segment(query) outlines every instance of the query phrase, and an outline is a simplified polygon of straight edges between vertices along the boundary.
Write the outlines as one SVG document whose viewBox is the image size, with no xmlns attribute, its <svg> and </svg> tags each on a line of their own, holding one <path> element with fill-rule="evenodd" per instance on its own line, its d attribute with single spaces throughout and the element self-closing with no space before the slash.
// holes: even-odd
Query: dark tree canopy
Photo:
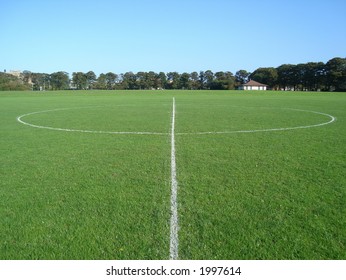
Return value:
<svg viewBox="0 0 346 280">
<path fill-rule="evenodd" d="M 260 67 L 251 73 L 245 70 L 238 70 L 235 75 L 229 71 L 219 71 L 214 73 L 210 70 L 179 73 L 175 71 L 166 73 L 162 72 L 157 73 L 153 71 L 146 72 L 142 71 L 136 73 L 130 72 L 117 74 L 112 72 L 102 73 L 98 76 L 92 71 L 86 73 L 80 72 L 73 72 L 71 80 L 69 74 L 63 71 L 57 72 L 51 74 L 41 73 L 33 73 L 29 71 L 22 72 L 19 76 L 6 73 L 0 73 L 0 90 L 59 90 L 68 89 L 85 90 L 89 89 L 116 90 L 122 89 L 127 90 L 164 89 L 205 90 L 228 90 L 237 89 L 240 85 L 245 83 L 250 79 L 268 85 L 269 89 L 278 90 L 329 91 L 346 91 L 346 58 L 337 57 L 330 60 L 326 63 L 320 62 L 312 62 L 297 64 L 283 64 L 276 68 L 272 67 Z"/>
</svg>

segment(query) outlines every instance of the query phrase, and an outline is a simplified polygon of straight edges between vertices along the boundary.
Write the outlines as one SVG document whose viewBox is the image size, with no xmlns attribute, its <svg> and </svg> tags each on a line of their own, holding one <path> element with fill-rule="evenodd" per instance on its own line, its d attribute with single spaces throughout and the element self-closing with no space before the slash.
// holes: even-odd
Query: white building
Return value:
<svg viewBox="0 0 346 280">
<path fill-rule="evenodd" d="M 239 87 L 239 90 L 267 90 L 267 85 L 257 82 L 253 80 L 250 80 L 250 81 L 244 84 Z"/>
<path fill-rule="evenodd" d="M 21 75 L 23 73 L 19 70 L 11 70 L 7 73 L 17 77 L 18 79 Z"/>
</svg>

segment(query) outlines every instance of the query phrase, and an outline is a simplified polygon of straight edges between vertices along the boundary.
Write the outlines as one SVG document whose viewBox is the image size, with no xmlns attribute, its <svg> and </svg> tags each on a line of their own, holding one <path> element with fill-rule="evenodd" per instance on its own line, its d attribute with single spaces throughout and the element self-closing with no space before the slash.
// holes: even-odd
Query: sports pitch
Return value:
<svg viewBox="0 0 346 280">
<path fill-rule="evenodd" d="M 212 91 L 111 91 L 99 91 L 75 92 L 68 91 L 51 93 L 0 92 L 0 150 L 0 259 L 284 259 L 346 259 L 346 95 L 342 93 L 307 93 Z M 176 185 L 176 195 L 171 186 Z M 177 252 L 172 258 L 172 250 Z"/>
</svg>

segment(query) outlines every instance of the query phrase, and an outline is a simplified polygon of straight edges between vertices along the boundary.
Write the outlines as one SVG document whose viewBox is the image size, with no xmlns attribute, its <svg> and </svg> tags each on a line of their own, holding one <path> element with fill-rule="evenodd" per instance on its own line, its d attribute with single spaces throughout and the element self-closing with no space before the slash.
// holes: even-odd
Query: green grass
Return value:
<svg viewBox="0 0 346 280">
<path fill-rule="evenodd" d="M 167 259 L 169 255 L 170 195 L 170 132 L 173 95 L 176 101 L 176 138 L 179 217 L 179 259 L 346 259 L 346 252 L 346 157 L 346 95 L 341 93 L 297 93 L 267 92 L 263 93 L 190 91 L 134 92 L 95 92 L 72 92 L 42 93 L 0 92 L 0 259 Z M 134 135 L 100 134 L 48 130 L 25 126 L 15 120 L 19 115 L 58 108 L 71 108 L 66 110 L 45 112 L 23 117 L 24 121 L 37 125 L 72 129 L 112 131 L 143 131 L 168 133 L 164 135 Z M 179 133 L 236 131 L 304 126 L 329 121 L 327 116 L 301 111 L 293 111 L 289 108 L 327 113 L 337 117 L 337 121 L 325 126 L 285 131 L 197 135 Z"/>
</svg>

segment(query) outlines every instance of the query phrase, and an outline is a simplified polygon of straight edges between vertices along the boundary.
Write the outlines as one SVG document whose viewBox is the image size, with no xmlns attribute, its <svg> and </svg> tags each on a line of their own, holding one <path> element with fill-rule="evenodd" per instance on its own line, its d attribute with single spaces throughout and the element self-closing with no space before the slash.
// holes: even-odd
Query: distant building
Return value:
<svg viewBox="0 0 346 280">
<path fill-rule="evenodd" d="M 19 78 L 22 72 L 19 70 L 11 70 L 7 73 L 17 77 L 18 78 Z"/>
<path fill-rule="evenodd" d="M 267 85 L 257 82 L 253 80 L 250 80 L 250 81 L 244 84 L 239 87 L 239 90 L 267 90 Z"/>
</svg>

